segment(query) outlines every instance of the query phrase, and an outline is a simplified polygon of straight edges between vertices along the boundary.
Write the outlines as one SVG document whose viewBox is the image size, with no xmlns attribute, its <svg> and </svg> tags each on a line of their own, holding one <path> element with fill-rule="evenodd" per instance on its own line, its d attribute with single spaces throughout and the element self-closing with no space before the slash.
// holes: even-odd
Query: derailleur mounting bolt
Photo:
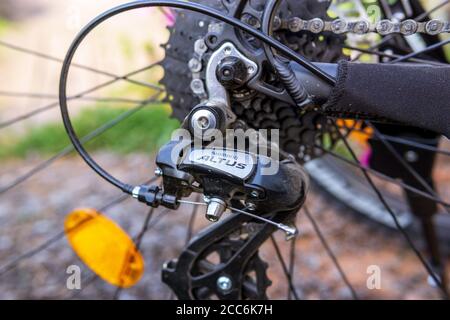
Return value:
<svg viewBox="0 0 450 320">
<path fill-rule="evenodd" d="M 255 72 L 255 68 L 252 66 L 247 67 L 245 63 L 240 59 L 233 56 L 229 56 L 221 60 L 216 70 L 216 76 L 219 82 L 226 88 L 230 90 L 235 90 L 244 86 L 248 79 L 249 73 L 251 74 Z"/>
<path fill-rule="evenodd" d="M 200 109 L 194 113 L 191 118 L 191 127 L 195 130 L 200 130 L 201 132 L 205 132 L 206 130 L 215 129 L 217 128 L 217 124 L 218 122 L 216 116 L 210 111 L 206 109 Z"/>
</svg>

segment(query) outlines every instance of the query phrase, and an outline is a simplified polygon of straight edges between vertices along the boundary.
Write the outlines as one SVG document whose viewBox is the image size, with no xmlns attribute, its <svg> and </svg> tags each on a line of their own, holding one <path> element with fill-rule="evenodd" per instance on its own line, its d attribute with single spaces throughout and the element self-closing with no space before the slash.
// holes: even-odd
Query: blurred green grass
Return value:
<svg viewBox="0 0 450 320">
<path fill-rule="evenodd" d="M 110 151 L 119 154 L 127 154 L 133 152 L 152 152 L 169 140 L 172 131 L 179 127 L 179 121 L 170 118 L 170 107 L 164 104 L 150 104 L 93 140 L 86 144 L 89 151 L 100 150 Z M 66 147 L 70 142 L 61 121 L 56 121 L 34 126 L 27 129 L 25 133 L 19 135 L 11 133 L 2 136 L 0 140 L 0 158 L 23 158 L 32 154 L 47 155 L 52 155 Z M 72 120 L 75 129 L 79 137 L 86 135 L 100 126 L 114 119 L 124 112 L 131 109 L 124 107 L 111 107 L 99 105 L 85 108 L 76 116 Z"/>
<path fill-rule="evenodd" d="M 10 28 L 12 24 L 10 21 L 4 18 L 0 17 L 0 35 L 4 34 Z"/>
</svg>

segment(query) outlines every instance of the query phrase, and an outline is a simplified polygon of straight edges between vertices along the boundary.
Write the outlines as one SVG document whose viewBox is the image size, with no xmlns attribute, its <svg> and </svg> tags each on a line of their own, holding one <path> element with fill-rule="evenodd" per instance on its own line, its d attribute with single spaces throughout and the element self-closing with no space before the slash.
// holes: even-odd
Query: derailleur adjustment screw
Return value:
<svg viewBox="0 0 450 320">
<path fill-rule="evenodd" d="M 154 185 L 146 186 L 147 185 L 142 185 L 134 188 L 132 192 L 132 196 L 140 202 L 144 203 L 149 206 L 156 208 L 161 205 L 167 208 L 175 210 L 179 208 L 179 202 L 176 196 L 169 194 L 165 194 L 162 189 L 158 186 Z"/>
<path fill-rule="evenodd" d="M 224 293 L 228 293 L 232 288 L 233 284 L 231 279 L 227 276 L 220 276 L 217 280 L 217 286 L 220 291 Z"/>
<path fill-rule="evenodd" d="M 158 187 L 160 186 L 153 185 L 149 186 L 141 185 L 142 186 L 138 186 L 133 189 L 132 194 L 133 198 L 135 198 L 139 201 L 148 205 L 155 208 L 159 206 L 161 204 L 162 194 L 162 190 Z"/>
<path fill-rule="evenodd" d="M 219 220 L 225 211 L 227 206 L 226 207 L 226 203 L 222 200 L 218 198 L 211 198 L 209 201 L 206 212 L 206 218 L 211 222 L 215 222 L 219 221 Z"/>
<path fill-rule="evenodd" d="M 157 167 L 154 172 L 154 174 L 158 177 L 164 176 L 163 175 L 163 170 L 161 168 Z"/>
</svg>

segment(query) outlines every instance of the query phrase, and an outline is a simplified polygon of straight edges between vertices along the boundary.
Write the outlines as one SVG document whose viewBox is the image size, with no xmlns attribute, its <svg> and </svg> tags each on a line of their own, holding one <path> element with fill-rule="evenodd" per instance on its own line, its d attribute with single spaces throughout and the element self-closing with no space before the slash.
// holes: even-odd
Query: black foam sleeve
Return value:
<svg viewBox="0 0 450 320">
<path fill-rule="evenodd" d="M 391 120 L 412 126 L 427 129 L 450 137 L 450 67 L 430 66 L 410 64 L 366 64 L 343 61 L 339 64 L 338 80 L 330 98 L 324 106 L 325 113 L 346 117 L 368 119 L 374 118 Z"/>
</svg>

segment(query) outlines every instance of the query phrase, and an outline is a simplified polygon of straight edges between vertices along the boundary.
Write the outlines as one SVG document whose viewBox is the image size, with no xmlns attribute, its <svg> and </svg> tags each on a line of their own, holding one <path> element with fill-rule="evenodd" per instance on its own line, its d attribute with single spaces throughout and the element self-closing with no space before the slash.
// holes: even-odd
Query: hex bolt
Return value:
<svg viewBox="0 0 450 320">
<path fill-rule="evenodd" d="M 225 276 L 220 276 L 217 280 L 217 286 L 220 291 L 224 293 L 225 293 L 229 292 L 232 288 L 232 284 L 233 285 L 232 281 L 229 277 Z"/>
<path fill-rule="evenodd" d="M 219 82 L 226 88 L 232 90 L 238 89 L 244 85 L 248 79 L 248 75 L 255 72 L 255 68 L 252 66 L 248 66 L 240 59 L 236 57 L 232 56 L 228 56 L 220 61 L 217 67 L 216 72 L 216 77 Z M 227 48 L 224 50 L 226 54 L 226 52 Z"/>
</svg>

